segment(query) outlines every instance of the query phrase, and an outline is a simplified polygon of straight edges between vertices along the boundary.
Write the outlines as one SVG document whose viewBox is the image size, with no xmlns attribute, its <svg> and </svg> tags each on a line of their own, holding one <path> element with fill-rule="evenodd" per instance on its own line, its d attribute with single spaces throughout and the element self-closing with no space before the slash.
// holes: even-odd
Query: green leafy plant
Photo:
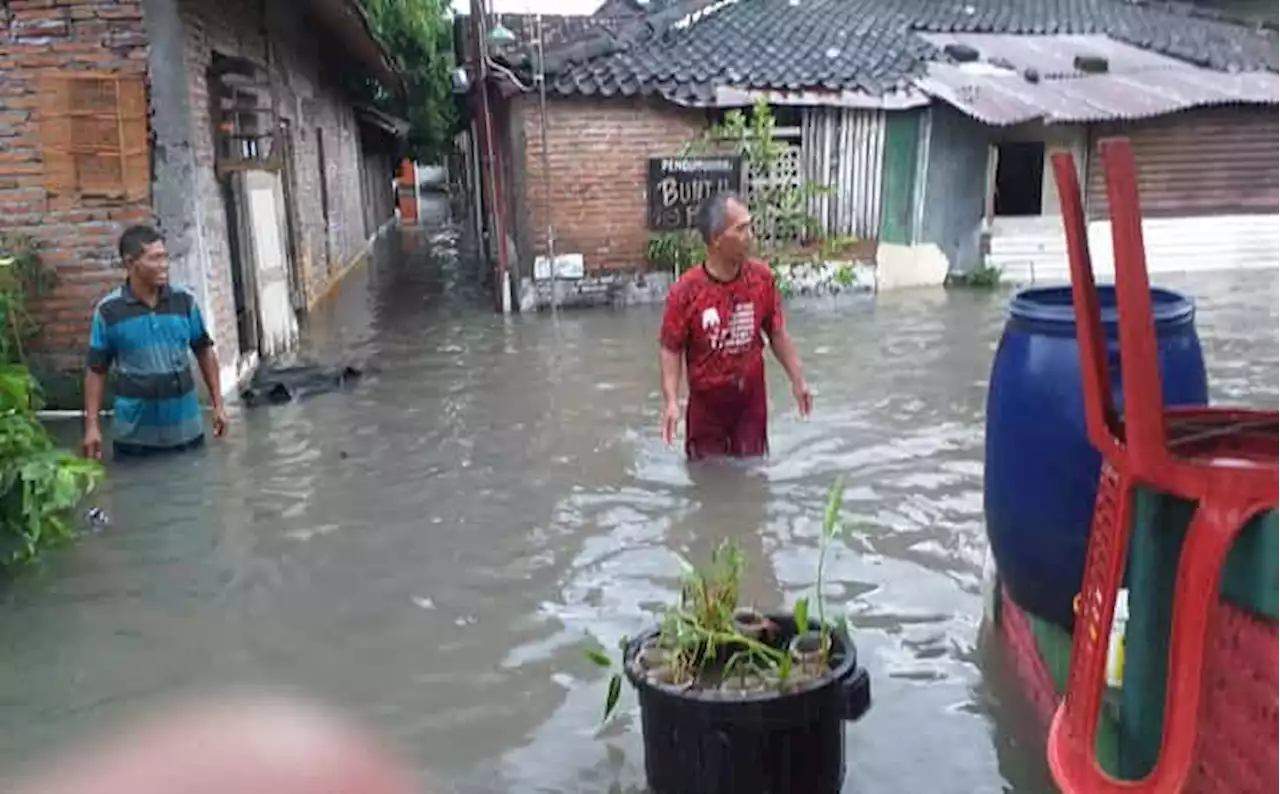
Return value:
<svg viewBox="0 0 1280 794">
<path fill-rule="evenodd" d="M 948 274 L 945 285 L 955 287 L 965 287 L 981 289 L 993 289 L 1000 286 L 1003 274 L 1002 269 L 996 266 L 983 262 L 964 273 Z"/>
<path fill-rule="evenodd" d="M 742 156 L 746 162 L 748 175 L 772 176 L 781 164 L 786 144 L 777 138 L 775 120 L 767 102 L 762 99 L 757 101 L 748 113 L 735 109 L 727 112 L 721 122 L 711 127 L 702 137 L 687 144 L 684 153 L 729 152 Z M 759 181 L 745 196 L 759 235 L 763 240 L 802 241 L 816 238 L 820 233 L 820 222 L 806 211 L 814 198 L 832 193 L 831 186 L 815 182 L 804 182 L 797 186 L 782 180 L 767 178 Z"/>
<path fill-rule="evenodd" d="M 410 123 L 405 156 L 419 162 L 436 162 L 451 151 L 451 141 L 458 128 L 459 116 L 453 95 L 450 74 L 455 64 L 452 17 L 449 4 L 443 0 L 362 0 L 361 4 L 375 36 L 396 63 L 403 76 L 405 93 L 397 94 L 364 78 L 352 78 L 357 84 L 351 86 L 356 93 L 385 111 L 406 118 Z"/>
<path fill-rule="evenodd" d="M 819 248 L 818 257 L 820 261 L 828 261 L 841 258 L 845 252 L 859 242 L 858 237 L 834 235 L 822 239 Z"/>
<path fill-rule="evenodd" d="M 816 578 L 816 593 L 818 618 L 823 636 L 822 647 L 824 655 L 829 647 L 829 625 L 825 617 L 823 593 L 825 563 L 830 542 L 839 534 L 842 528 L 840 517 L 843 505 L 843 477 L 838 477 L 829 492 L 824 514 L 819 546 L 819 557 Z"/>
<path fill-rule="evenodd" d="M 0 360 L 25 362 L 27 345 L 39 332 L 40 326 L 30 311 L 32 301 L 49 293 L 58 283 L 56 272 L 42 266 L 39 243 L 29 236 L 0 236 Z"/>
<path fill-rule="evenodd" d="M 836 267 L 836 271 L 833 277 L 836 283 L 843 287 L 848 287 L 852 285 L 856 279 L 856 274 L 853 267 L 850 264 L 841 262 Z"/>
<path fill-rule="evenodd" d="M 101 465 L 57 448 L 48 432 L 35 416 L 43 398 L 39 385 L 26 366 L 25 344 L 39 328 L 28 309 L 31 298 L 49 289 L 56 280 L 43 268 L 37 247 L 30 239 L 0 239 L 0 418 L 0 567 L 33 560 L 41 550 L 64 543 L 75 536 L 72 517 L 77 506 L 102 478 Z"/>
<path fill-rule="evenodd" d="M 779 292 L 784 299 L 792 297 L 796 291 L 795 279 L 797 271 L 802 272 L 806 269 L 815 268 L 824 265 L 831 267 L 829 279 L 841 287 L 848 287 L 854 284 L 857 278 L 856 270 L 852 264 L 847 262 L 833 262 L 819 258 L 793 258 L 775 255 L 769 262 Z"/>
<path fill-rule="evenodd" d="M 31 561 L 42 550 L 59 545 L 75 537 L 73 518 L 76 507 L 101 479 L 102 469 L 99 464 L 56 447 L 47 431 L 33 414 L 40 401 L 34 380 L 24 365 L 11 363 L 0 366 L 0 566 Z"/>
<path fill-rule="evenodd" d="M 621 673 L 613 672 L 609 678 L 602 721 L 607 720 L 615 710 L 621 695 L 622 677 Z M 612 669 L 613 663 L 608 655 L 596 649 L 587 649 L 586 654 L 587 658 L 596 665 L 605 669 Z M 625 653 L 628 643 L 628 638 L 624 637 L 619 641 L 619 650 Z"/>
<path fill-rule="evenodd" d="M 794 294 L 795 288 L 793 281 L 789 275 L 789 271 L 782 268 L 790 266 L 779 258 L 775 257 L 770 259 L 769 263 L 771 271 L 773 275 L 774 282 L 778 289 L 780 294 L 784 299 L 789 298 Z"/>
<path fill-rule="evenodd" d="M 707 564 L 697 567 L 683 561 L 684 570 L 678 603 L 662 613 L 656 637 L 639 649 L 631 663 L 641 665 L 646 675 L 658 683 L 684 688 L 711 687 L 747 689 L 749 683 L 783 689 L 795 681 L 794 659 L 779 626 L 751 608 L 742 608 L 740 586 L 745 563 L 740 549 L 730 541 L 722 541 Z M 828 665 L 832 628 L 844 628 L 842 620 L 836 626 L 827 622 L 821 593 L 827 546 L 839 533 L 843 486 L 838 479 L 830 491 L 825 511 L 817 573 L 818 590 L 816 606 L 821 640 L 820 665 Z M 611 670 L 603 715 L 605 721 L 615 712 L 621 693 L 622 673 L 614 668 L 613 660 L 599 649 L 589 649 L 585 654 L 594 665 Z M 792 612 L 796 635 L 811 632 L 809 597 L 798 598 Z M 630 643 L 624 638 L 619 646 L 625 658 Z"/>
<path fill-rule="evenodd" d="M 692 231 L 682 231 L 652 234 L 646 245 L 646 260 L 652 269 L 673 273 L 678 276 L 691 267 L 700 263 L 705 259 L 706 249 L 697 233 Z"/>
</svg>

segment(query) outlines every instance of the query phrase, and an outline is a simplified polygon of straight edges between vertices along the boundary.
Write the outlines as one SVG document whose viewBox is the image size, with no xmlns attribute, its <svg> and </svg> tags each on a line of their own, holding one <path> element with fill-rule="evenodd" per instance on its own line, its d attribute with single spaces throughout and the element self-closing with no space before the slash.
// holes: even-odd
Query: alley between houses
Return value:
<svg viewBox="0 0 1280 794">
<path fill-rule="evenodd" d="M 372 723 L 452 792 L 639 792 L 644 775 L 631 694 L 624 695 L 622 720 L 597 733 L 604 678 L 582 658 L 588 642 L 608 647 L 645 625 L 652 609 L 672 595 L 679 569 L 673 551 L 701 558 L 722 535 L 738 539 L 750 557 L 746 593 L 763 606 L 792 598 L 810 581 L 825 490 L 838 473 L 846 476 L 846 504 L 857 522 L 828 566 L 829 602 L 847 610 L 875 684 L 876 708 L 848 732 L 847 790 L 874 794 L 1048 791 L 1041 750 L 996 654 L 981 637 L 983 411 L 986 380 L 1008 293 L 915 290 L 792 304 L 790 322 L 818 400 L 809 422 L 794 417 L 780 373 L 772 367 L 772 458 L 761 466 L 688 468 L 658 441 L 657 308 L 503 318 L 492 313 L 449 224 L 441 223 L 384 237 L 369 268 L 354 273 L 304 328 L 305 351 L 325 361 L 359 364 L 367 374 L 352 390 L 238 414 L 231 439 L 180 459 L 115 468 L 97 502 L 114 522 L 0 589 L 0 641 L 8 673 L 0 681 L 0 782 L 40 755 L 180 692 L 231 684 L 268 684 L 305 690 L 336 701 Z M 1159 279 L 1194 295 L 1215 398 L 1276 408 L 1277 273 L 1272 270 Z"/>
</svg>

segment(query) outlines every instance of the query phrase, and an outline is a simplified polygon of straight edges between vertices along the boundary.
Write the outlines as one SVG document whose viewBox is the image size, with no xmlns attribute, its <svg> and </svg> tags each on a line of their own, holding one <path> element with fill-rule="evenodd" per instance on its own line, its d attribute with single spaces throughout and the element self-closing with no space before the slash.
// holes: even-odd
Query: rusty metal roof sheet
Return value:
<svg viewBox="0 0 1280 794">
<path fill-rule="evenodd" d="M 1231 104 L 1280 104 L 1280 80 L 1274 72 L 1223 72 L 1206 69 L 1096 35 L 1017 36 L 997 34 L 926 34 L 931 43 L 941 48 L 951 43 L 968 45 L 980 53 L 979 60 L 962 63 L 929 63 L 926 75 L 915 80 L 917 88 L 983 122 L 1000 127 L 1039 119 L 1047 123 L 1077 123 L 1146 118 L 1204 106 Z M 1098 56 L 1108 59 L 1108 71 L 1099 75 L 1080 72 L 1074 62 L 1077 55 Z M 1036 79 L 1026 78 L 1030 70 Z"/>
<path fill-rule="evenodd" d="M 965 45 L 977 51 L 982 61 L 1020 71 L 1029 68 L 1036 69 L 1043 76 L 1066 76 L 1081 75 L 1073 63 L 1077 55 L 1101 56 L 1108 59 L 1111 73 L 1127 73 L 1142 70 L 1186 66 L 1187 62 L 1121 42 L 1100 34 L 1078 35 L 1056 34 L 1048 35 L 975 33 L 922 33 L 916 34 L 940 50 L 951 44 Z"/>
</svg>

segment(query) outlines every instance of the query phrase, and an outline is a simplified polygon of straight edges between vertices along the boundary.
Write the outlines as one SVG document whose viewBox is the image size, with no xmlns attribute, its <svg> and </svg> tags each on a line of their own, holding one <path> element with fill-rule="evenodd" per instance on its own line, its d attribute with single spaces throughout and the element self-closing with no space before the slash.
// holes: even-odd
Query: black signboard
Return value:
<svg viewBox="0 0 1280 794">
<path fill-rule="evenodd" d="M 742 158 L 734 156 L 707 157 L 677 157 L 648 159 L 648 229 L 655 231 L 672 231 L 695 228 L 698 209 L 704 200 L 719 192 L 741 192 Z"/>
</svg>

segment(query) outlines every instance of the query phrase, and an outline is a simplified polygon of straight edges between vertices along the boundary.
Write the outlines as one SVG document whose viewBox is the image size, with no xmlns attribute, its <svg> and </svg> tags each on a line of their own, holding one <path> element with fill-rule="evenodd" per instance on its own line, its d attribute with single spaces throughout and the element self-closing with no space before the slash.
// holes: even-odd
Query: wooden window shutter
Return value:
<svg viewBox="0 0 1280 794">
<path fill-rule="evenodd" d="M 148 200 L 150 193 L 149 132 L 145 77 L 141 75 L 74 72 L 47 73 L 41 78 L 40 131 L 46 189 L 55 195 L 112 198 L 128 201 Z"/>
</svg>

